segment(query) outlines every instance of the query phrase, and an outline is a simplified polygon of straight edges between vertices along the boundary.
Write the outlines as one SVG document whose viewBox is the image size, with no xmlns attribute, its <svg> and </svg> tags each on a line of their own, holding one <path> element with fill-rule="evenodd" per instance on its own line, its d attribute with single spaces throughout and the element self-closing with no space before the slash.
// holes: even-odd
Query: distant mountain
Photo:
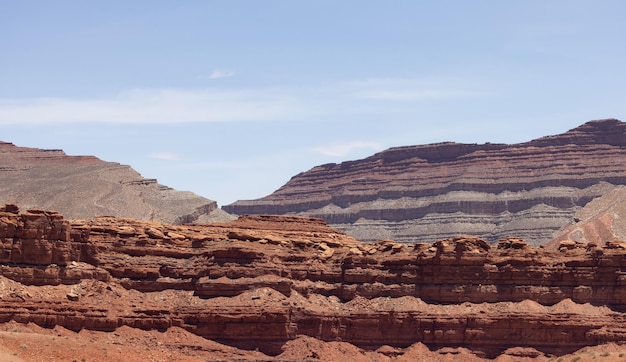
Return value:
<svg viewBox="0 0 626 362">
<path fill-rule="evenodd" d="M 616 119 L 591 121 L 564 133 L 517 144 L 475 144 L 443 143 L 392 148 L 360 160 L 322 165 L 295 176 L 286 184 L 269 196 L 256 200 L 238 201 L 222 208 L 233 214 L 291 214 L 317 217 L 361 240 L 392 239 L 402 242 L 431 241 L 463 234 L 477 235 L 492 242 L 509 237 L 521 237 L 533 245 L 544 244 L 552 239 L 555 232 L 574 221 L 575 213 L 591 201 L 611 191 L 618 185 L 626 185 L 626 124 Z"/>
<path fill-rule="evenodd" d="M 129 166 L 111 162 L 106 162 L 92 156 L 68 156 L 63 151 L 21 147 L 5 142 L 0 142 L 0 203 L 17 203 L 23 208 L 40 208 L 57 210 L 69 218 L 85 218 L 104 215 L 157 221 L 177 224 L 191 222 L 208 222 L 214 219 L 220 220 L 229 219 L 229 215 L 217 208 L 216 202 L 197 195 L 191 192 L 178 191 L 159 184 L 156 179 L 146 179 Z"/>
</svg>

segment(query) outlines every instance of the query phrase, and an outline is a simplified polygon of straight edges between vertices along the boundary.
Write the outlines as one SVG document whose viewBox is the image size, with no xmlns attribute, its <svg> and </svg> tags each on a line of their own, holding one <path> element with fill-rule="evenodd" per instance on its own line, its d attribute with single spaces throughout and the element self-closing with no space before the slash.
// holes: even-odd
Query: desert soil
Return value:
<svg viewBox="0 0 626 362">
<path fill-rule="evenodd" d="M 0 361 L 11 362 L 103 362 L 116 361 L 133 362 L 137 361 L 164 362 L 174 361 L 189 362 L 212 361 L 408 361 L 487 361 L 462 348 L 448 348 L 432 351 L 419 342 L 404 350 L 383 346 L 374 351 L 366 351 L 348 343 L 338 342 L 324 342 L 308 337 L 302 336 L 285 344 L 283 353 L 274 357 L 265 355 L 259 352 L 242 350 L 207 340 L 175 327 L 163 332 L 141 330 L 123 326 L 112 332 L 82 331 L 74 332 L 58 326 L 51 329 L 42 328 L 31 323 L 26 325 L 13 322 L 0 324 Z M 517 348 L 493 360 L 499 362 L 528 361 L 581 362 L 589 361 L 603 362 L 626 361 L 626 346 L 609 344 L 584 348 L 572 354 L 557 356 L 534 355 L 537 351 L 530 349 L 526 350 Z"/>
</svg>

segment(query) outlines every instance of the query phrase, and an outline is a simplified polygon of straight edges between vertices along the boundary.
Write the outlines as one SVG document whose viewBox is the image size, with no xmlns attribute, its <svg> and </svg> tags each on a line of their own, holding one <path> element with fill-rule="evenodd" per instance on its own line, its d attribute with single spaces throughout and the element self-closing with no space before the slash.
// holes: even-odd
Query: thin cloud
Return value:
<svg viewBox="0 0 626 362">
<path fill-rule="evenodd" d="M 323 146 L 312 148 L 312 151 L 326 156 L 337 157 L 343 157 L 347 156 L 351 154 L 357 150 L 363 149 L 367 149 L 375 151 L 381 151 L 384 147 L 380 144 L 373 141 L 364 141 L 359 140 L 343 143 Z"/>
<path fill-rule="evenodd" d="M 355 82 L 347 83 L 348 88 L 354 89 L 352 97 L 371 100 L 392 101 L 452 100 L 477 97 L 485 97 L 488 93 L 474 89 L 468 89 L 468 81 L 463 79 L 442 77 L 444 78 L 410 79 L 390 79 L 382 78 L 378 79 L 374 78 Z"/>
<path fill-rule="evenodd" d="M 232 77 L 236 75 L 236 72 L 232 70 L 215 69 L 217 70 L 213 70 L 209 76 L 209 79 L 218 79 L 223 78 Z"/>
<path fill-rule="evenodd" d="M 361 81 L 333 83 L 308 87 L 266 87 L 227 89 L 216 87 L 201 89 L 131 89 L 109 97 L 93 98 L 60 98 L 0 99 L 0 125 L 116 124 L 168 124 L 224 122 L 309 121 L 364 119 L 379 119 L 393 114 L 394 118 L 416 119 L 416 107 L 398 107 L 394 105 L 436 99 L 440 102 L 452 102 L 470 97 L 485 97 L 486 93 L 468 88 L 467 84 L 482 84 L 480 82 L 452 79 L 421 80 L 409 79 L 367 79 Z M 427 107 L 435 108 L 442 105 L 425 105 L 418 110 L 423 113 Z"/>
<path fill-rule="evenodd" d="M 148 157 L 155 159 L 170 161 L 175 161 L 180 160 L 180 158 L 177 154 L 169 152 L 156 152 L 148 155 Z"/>
<path fill-rule="evenodd" d="M 284 120 L 302 116 L 303 108 L 294 98 L 280 92 L 264 92 L 257 90 L 224 91 L 212 89 L 196 90 L 161 89 L 138 89 L 125 92 L 111 98 L 93 99 L 38 98 L 23 100 L 0 100 L 0 125 L 52 124 L 97 123 L 130 124 L 174 124 L 179 123 Z"/>
</svg>

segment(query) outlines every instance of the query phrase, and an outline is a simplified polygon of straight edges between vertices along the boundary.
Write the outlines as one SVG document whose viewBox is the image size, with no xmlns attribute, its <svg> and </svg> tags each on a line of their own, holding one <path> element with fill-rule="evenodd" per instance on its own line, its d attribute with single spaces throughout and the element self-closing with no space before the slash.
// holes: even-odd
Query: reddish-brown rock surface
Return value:
<svg viewBox="0 0 626 362">
<path fill-rule="evenodd" d="M 207 361 L 209 354 L 223 359 L 292 360 L 352 358 L 356 360 L 404 360 L 457 357 L 467 360 L 483 358 L 539 359 L 571 353 L 583 347 L 626 342 L 626 246 L 613 241 L 605 246 L 566 244 L 554 251 L 532 248 L 520 239 L 506 239 L 493 246 L 476 237 L 460 237 L 427 244 L 408 245 L 385 241 L 362 243 L 316 219 L 279 216 L 247 216 L 230 223 L 205 225 L 195 224 L 174 226 L 160 223 L 108 217 L 67 221 L 59 213 L 37 210 L 20 213 L 16 206 L 7 205 L 0 210 L 0 240 L 2 244 L 0 271 L 0 323 L 32 323 L 41 327 L 79 331 L 123 333 L 128 330 L 176 334 L 179 341 L 163 353 L 177 353 L 186 358 L 196 353 Z M 187 348 L 180 338 L 189 340 Z"/>
<path fill-rule="evenodd" d="M 558 249 L 563 243 L 576 244 L 594 244 L 600 246 L 611 244 L 615 245 L 620 244 L 622 240 L 626 240 L 626 186 L 619 186 L 607 193 L 593 200 L 575 214 L 573 222 L 566 225 L 555 235 L 555 238 L 545 246 L 550 249 Z"/>
<path fill-rule="evenodd" d="M 295 176 L 286 184 L 269 196 L 256 200 L 240 201 L 224 206 L 224 210 L 236 214 L 292 214 L 323 218 L 332 225 L 361 240 L 391 239 L 401 242 L 425 242 L 467 234 L 481 236 L 492 244 L 502 238 L 521 237 L 532 245 L 544 244 L 553 238 L 553 233 L 573 221 L 575 213 L 592 200 L 607 193 L 618 185 L 626 185 L 626 124 L 614 119 L 589 122 L 562 134 L 518 144 L 470 144 L 448 143 L 392 148 L 361 160 L 319 166 Z"/>
<path fill-rule="evenodd" d="M 159 184 L 155 179 L 146 179 L 130 167 L 112 162 L 106 162 L 92 156 L 68 156 L 63 151 L 21 147 L 5 142 L 0 142 L 0 203 L 18 203 L 26 208 L 36 207 L 59 211 L 69 218 L 82 218 L 109 215 L 172 223 L 181 223 L 197 221 L 206 222 L 215 218 L 222 219 L 228 215 L 218 209 L 216 202 L 202 197 L 190 192 L 178 191 Z"/>
</svg>

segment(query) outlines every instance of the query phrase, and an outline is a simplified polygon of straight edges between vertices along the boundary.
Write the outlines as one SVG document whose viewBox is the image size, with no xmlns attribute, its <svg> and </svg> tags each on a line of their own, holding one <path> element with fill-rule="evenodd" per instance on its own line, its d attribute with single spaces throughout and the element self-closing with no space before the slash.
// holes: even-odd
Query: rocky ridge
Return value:
<svg viewBox="0 0 626 362">
<path fill-rule="evenodd" d="M 626 185 L 626 123 L 613 119 L 590 122 L 559 135 L 550 136 L 519 144 L 470 144 L 446 143 L 392 148 L 361 160 L 322 165 L 295 176 L 286 184 L 269 196 L 255 200 L 241 200 L 222 208 L 233 214 L 289 214 L 317 217 L 361 240 L 392 239 L 401 242 L 424 242 L 466 234 L 479 236 L 494 244 L 501 238 L 520 237 L 534 245 L 544 244 L 553 238 L 555 232 L 573 221 L 575 213 L 592 200 L 609 192 L 617 185 Z"/>
<path fill-rule="evenodd" d="M 60 211 L 68 218 L 81 218 L 108 215 L 158 221 L 176 224 L 197 221 L 205 222 L 214 219 L 223 220 L 230 218 L 224 212 L 217 208 L 217 203 L 190 192 L 178 191 L 160 184 L 154 179 L 146 179 L 129 166 L 111 162 L 106 162 L 92 156 L 68 156 L 62 150 L 19 147 L 7 142 L 0 142 L 0 200 L 4 203 L 18 203 L 26 208 L 37 207 Z"/>
<path fill-rule="evenodd" d="M 409 245 L 390 241 L 362 243 L 332 228 L 320 219 L 283 216 L 245 216 L 232 223 L 173 225 L 122 218 L 104 217 L 67 221 L 59 213 L 34 209 L 21 214 L 15 204 L 0 208 L 0 322 L 34 323 L 44 328 L 63 327 L 72 330 L 113 331 L 122 327 L 164 331 L 174 328 L 243 350 L 258 350 L 269 360 L 280 360 L 294 343 L 340 342 L 397 359 L 424 345 L 443 354 L 463 347 L 479 357 L 492 358 L 501 355 L 540 357 L 569 353 L 589 345 L 626 342 L 626 275 L 626 242 L 612 241 L 603 246 L 563 242 L 556 250 L 534 249 L 520 239 L 506 239 L 493 246 L 477 237 L 457 237 L 426 244 Z"/>
</svg>

